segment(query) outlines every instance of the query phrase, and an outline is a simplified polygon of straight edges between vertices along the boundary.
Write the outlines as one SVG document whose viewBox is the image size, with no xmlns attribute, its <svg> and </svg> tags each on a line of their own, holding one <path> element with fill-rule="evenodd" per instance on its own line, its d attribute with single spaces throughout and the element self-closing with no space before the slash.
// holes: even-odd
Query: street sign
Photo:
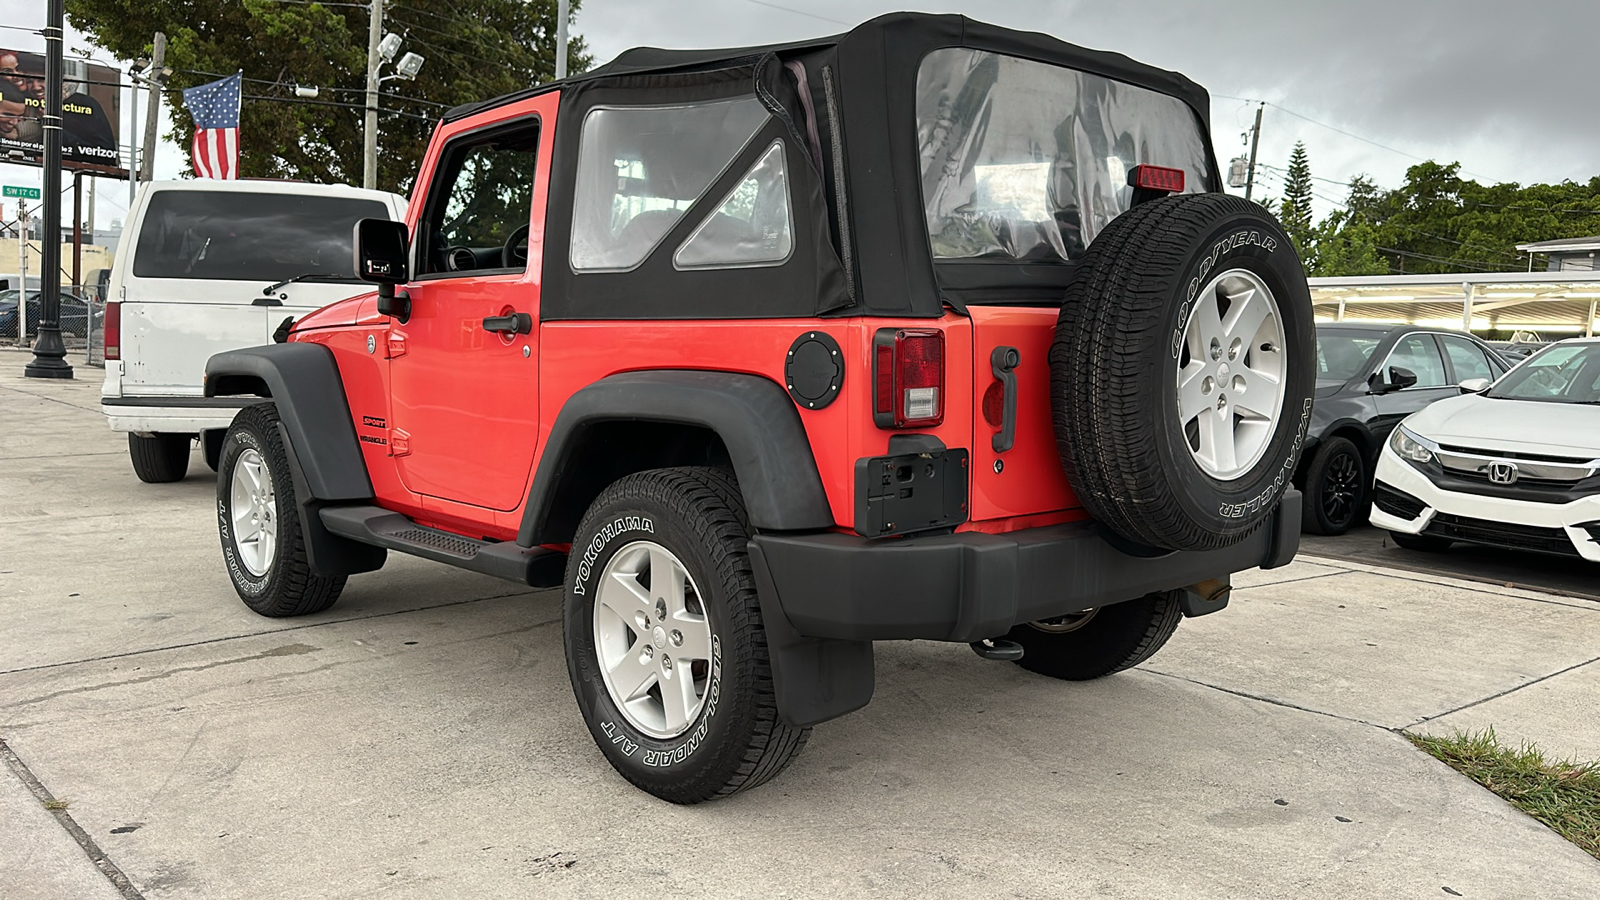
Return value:
<svg viewBox="0 0 1600 900">
<path fill-rule="evenodd" d="M 3 196 L 7 198 L 17 198 L 33 200 L 41 200 L 41 190 L 37 188 L 7 185 L 3 187 Z"/>
</svg>

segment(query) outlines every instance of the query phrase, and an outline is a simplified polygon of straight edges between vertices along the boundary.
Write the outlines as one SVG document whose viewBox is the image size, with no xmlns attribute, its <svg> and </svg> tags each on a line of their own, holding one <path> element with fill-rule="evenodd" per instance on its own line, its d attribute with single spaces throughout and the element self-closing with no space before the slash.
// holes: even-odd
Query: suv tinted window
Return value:
<svg viewBox="0 0 1600 900">
<path fill-rule="evenodd" d="M 239 280 L 268 282 L 313 272 L 331 280 L 355 280 L 352 268 L 353 225 L 361 218 L 391 218 L 390 208 L 376 200 L 292 194 L 166 190 L 152 195 L 141 226 L 133 263 L 133 275 L 143 278 L 180 278 Z"/>
<path fill-rule="evenodd" d="M 642 261 L 677 221 L 734 159 L 769 116 L 764 106 L 753 96 L 722 101 L 659 107 L 596 107 L 584 117 L 576 178 L 570 259 L 574 271 L 628 270 Z"/>
<path fill-rule="evenodd" d="M 1127 170 L 1144 163 L 1184 169 L 1186 192 L 1206 190 L 1209 168 L 1203 132 L 1193 111 L 1175 97 L 1066 68 L 978 50 L 947 48 L 928 53 L 918 71 L 916 111 L 926 221 L 935 258 L 1001 258 L 1063 260 L 1078 258 L 1099 229 L 1130 206 L 1131 191 L 1126 182 Z"/>
<path fill-rule="evenodd" d="M 1450 358 L 1457 382 L 1472 379 L 1481 378 L 1493 380 L 1498 373 L 1493 369 L 1484 353 L 1476 344 L 1464 338 L 1450 335 L 1440 335 L 1439 338 Z"/>
<path fill-rule="evenodd" d="M 1417 388 L 1446 386 L 1447 382 L 1442 358 L 1431 334 L 1412 334 L 1401 339 L 1391 352 L 1386 363 L 1384 375 L 1388 375 L 1387 369 L 1393 367 L 1407 368 L 1417 376 Z"/>
</svg>

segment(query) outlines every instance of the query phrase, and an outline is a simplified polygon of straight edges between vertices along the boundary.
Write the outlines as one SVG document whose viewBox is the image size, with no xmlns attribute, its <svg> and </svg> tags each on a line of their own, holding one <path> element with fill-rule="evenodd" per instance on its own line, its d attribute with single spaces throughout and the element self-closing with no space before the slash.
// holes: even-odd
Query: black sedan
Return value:
<svg viewBox="0 0 1600 900">
<path fill-rule="evenodd" d="M 1339 535 L 1367 517 L 1375 463 L 1384 442 L 1400 420 L 1438 400 L 1462 394 L 1461 382 L 1477 379 L 1495 380 L 1510 367 L 1485 343 L 1468 334 L 1411 325 L 1321 323 L 1316 326 L 1318 345 L 1314 408 L 1296 483 L 1304 493 L 1303 530 L 1318 534 Z"/>
<path fill-rule="evenodd" d="M 88 337 L 88 306 L 85 301 L 67 292 L 60 292 L 59 326 L 63 337 Z M 0 339 L 17 339 L 19 325 L 18 302 L 21 292 L 16 289 L 0 291 Z M 31 291 L 27 299 L 27 337 L 32 338 L 37 336 L 39 322 L 42 316 L 42 291 Z"/>
</svg>

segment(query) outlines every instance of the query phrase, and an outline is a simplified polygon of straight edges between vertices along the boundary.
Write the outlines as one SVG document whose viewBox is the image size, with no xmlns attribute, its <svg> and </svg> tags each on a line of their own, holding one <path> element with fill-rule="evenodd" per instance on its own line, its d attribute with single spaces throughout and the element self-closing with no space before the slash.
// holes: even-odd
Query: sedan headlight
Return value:
<svg viewBox="0 0 1600 900">
<path fill-rule="evenodd" d="M 1433 460 L 1433 453 L 1429 445 L 1403 427 L 1396 427 L 1389 442 L 1392 449 L 1404 459 L 1421 464 L 1425 464 Z"/>
</svg>

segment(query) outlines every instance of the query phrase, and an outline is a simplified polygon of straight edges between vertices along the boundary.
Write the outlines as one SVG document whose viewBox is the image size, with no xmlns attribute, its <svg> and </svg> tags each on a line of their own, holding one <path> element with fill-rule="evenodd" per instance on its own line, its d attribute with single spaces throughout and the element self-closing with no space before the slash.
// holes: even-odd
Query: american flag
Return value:
<svg viewBox="0 0 1600 900">
<path fill-rule="evenodd" d="M 239 73 L 225 78 L 183 91 L 183 103 L 190 111 L 195 128 L 191 154 L 197 176 L 204 178 L 236 179 L 238 174 L 238 141 L 242 78 Z"/>
</svg>

